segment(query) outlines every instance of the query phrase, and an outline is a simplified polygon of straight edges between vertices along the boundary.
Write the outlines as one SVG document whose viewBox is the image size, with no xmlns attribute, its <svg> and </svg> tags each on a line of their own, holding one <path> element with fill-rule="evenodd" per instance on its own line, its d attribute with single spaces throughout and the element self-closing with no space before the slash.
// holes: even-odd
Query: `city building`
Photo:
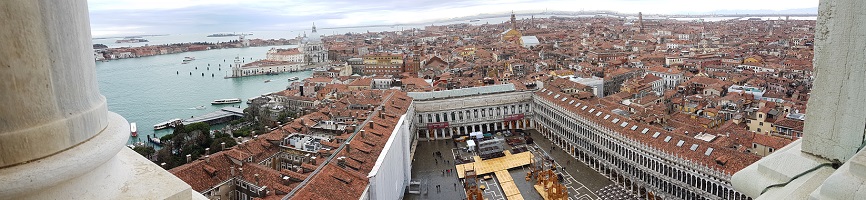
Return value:
<svg viewBox="0 0 866 200">
<path fill-rule="evenodd" d="M 266 60 L 273 61 L 281 61 L 299 63 L 303 63 L 305 55 L 297 48 L 281 49 L 271 48 L 266 54 Z"/>
<path fill-rule="evenodd" d="M 400 74 L 404 72 L 404 54 L 386 53 L 371 53 L 363 56 L 364 67 L 363 68 L 363 74 L 368 75 L 395 75 Z"/>
<path fill-rule="evenodd" d="M 314 23 L 312 29 L 310 35 L 303 38 L 301 43 L 299 44 L 299 48 L 302 49 L 305 59 L 305 63 L 310 64 L 324 63 L 328 62 L 328 51 L 323 44 L 321 37 L 317 31 Z"/>
</svg>

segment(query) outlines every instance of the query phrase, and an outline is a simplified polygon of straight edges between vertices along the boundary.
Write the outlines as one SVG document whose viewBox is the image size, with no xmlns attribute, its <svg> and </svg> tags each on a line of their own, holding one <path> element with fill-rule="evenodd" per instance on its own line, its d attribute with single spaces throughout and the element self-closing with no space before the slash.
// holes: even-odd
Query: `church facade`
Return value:
<svg viewBox="0 0 866 200">
<path fill-rule="evenodd" d="M 325 47 L 322 41 L 320 36 L 317 32 L 315 25 L 313 23 L 312 31 L 310 35 L 303 38 L 300 43 L 300 49 L 302 49 L 304 56 L 304 61 L 308 64 L 312 64 L 323 63 L 328 62 L 328 51 Z"/>
</svg>

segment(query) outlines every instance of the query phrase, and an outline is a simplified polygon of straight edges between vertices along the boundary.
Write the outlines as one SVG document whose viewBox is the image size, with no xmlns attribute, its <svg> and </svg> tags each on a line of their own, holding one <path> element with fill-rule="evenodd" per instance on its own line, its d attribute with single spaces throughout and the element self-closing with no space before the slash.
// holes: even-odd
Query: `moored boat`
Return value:
<svg viewBox="0 0 866 200">
<path fill-rule="evenodd" d="M 290 81 L 295 81 L 300 79 L 297 77 L 291 77 L 287 80 Z"/>
<path fill-rule="evenodd" d="M 148 141 L 158 146 L 161 146 L 162 144 L 159 138 L 155 137 L 156 136 L 152 137 L 148 135 Z"/>
<path fill-rule="evenodd" d="M 239 103 L 242 101 L 239 99 L 236 98 L 232 99 L 219 99 L 212 101 L 213 106 L 214 105 L 225 104 L 230 104 Z"/>
<path fill-rule="evenodd" d="M 130 132 L 132 137 L 137 137 L 137 127 L 136 123 L 132 122 L 134 123 L 130 123 Z"/>
<path fill-rule="evenodd" d="M 177 118 L 175 119 L 174 119 L 154 125 L 154 130 L 158 130 L 167 128 L 171 127 L 175 127 L 177 125 L 182 123 L 182 120 Z"/>
</svg>

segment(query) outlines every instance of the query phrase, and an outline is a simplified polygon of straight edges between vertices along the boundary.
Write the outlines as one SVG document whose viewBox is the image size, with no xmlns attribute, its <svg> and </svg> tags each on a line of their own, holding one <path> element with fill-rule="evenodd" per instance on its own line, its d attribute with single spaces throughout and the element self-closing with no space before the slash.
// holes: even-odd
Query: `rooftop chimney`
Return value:
<svg viewBox="0 0 866 200">
<path fill-rule="evenodd" d="M 370 129 L 374 129 L 374 121 L 370 120 L 372 121 L 369 121 L 369 127 Z"/>
<path fill-rule="evenodd" d="M 235 175 L 235 167 L 233 166 L 230 167 L 231 175 L 233 178 Z"/>
<path fill-rule="evenodd" d="M 190 163 L 191 159 L 191 154 L 187 154 L 186 157 L 186 163 Z"/>
<path fill-rule="evenodd" d="M 345 168 L 345 157 L 342 156 L 337 158 L 337 162 L 338 166 L 343 167 L 341 168 Z"/>
<path fill-rule="evenodd" d="M 225 142 L 221 142 L 221 150 L 225 150 Z"/>
<path fill-rule="evenodd" d="M 205 148 L 206 153 L 205 154 L 205 155 L 209 155 L 210 153 L 210 148 Z"/>
<path fill-rule="evenodd" d="M 257 174 L 254 174 L 255 182 L 256 180 L 256 185 L 260 185 L 260 183 L 259 174 L 255 173 Z"/>
<path fill-rule="evenodd" d="M 208 164 L 209 162 L 209 155 L 205 155 L 205 160 Z"/>
<path fill-rule="evenodd" d="M 166 163 L 165 164 L 164 162 L 160 164 L 161 167 L 165 169 Z"/>
<path fill-rule="evenodd" d="M 365 130 L 360 130 L 360 134 L 361 138 L 365 138 Z"/>
</svg>

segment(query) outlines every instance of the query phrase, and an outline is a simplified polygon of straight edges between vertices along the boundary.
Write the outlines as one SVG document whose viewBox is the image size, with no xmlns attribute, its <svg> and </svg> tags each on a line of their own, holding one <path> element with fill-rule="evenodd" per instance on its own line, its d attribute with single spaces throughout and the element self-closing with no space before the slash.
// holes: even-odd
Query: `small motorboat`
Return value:
<svg viewBox="0 0 866 200">
<path fill-rule="evenodd" d="M 137 137 L 137 127 L 136 123 L 132 122 L 134 123 L 130 123 L 130 132 L 132 137 Z"/>
</svg>

